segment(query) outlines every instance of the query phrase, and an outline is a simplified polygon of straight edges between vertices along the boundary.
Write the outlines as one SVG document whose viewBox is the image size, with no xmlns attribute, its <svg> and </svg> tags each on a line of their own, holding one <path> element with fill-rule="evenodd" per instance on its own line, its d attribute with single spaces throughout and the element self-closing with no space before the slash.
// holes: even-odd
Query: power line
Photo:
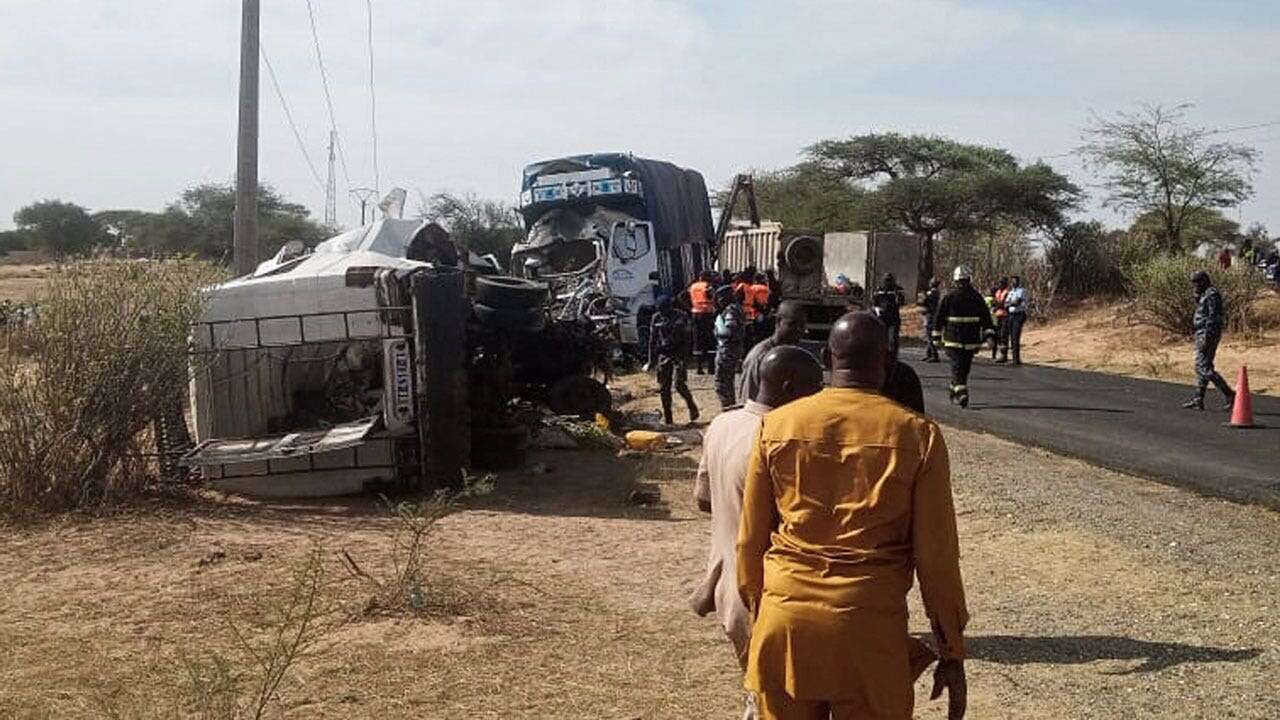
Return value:
<svg viewBox="0 0 1280 720">
<path fill-rule="evenodd" d="M 368 20 L 369 85 L 371 112 L 372 154 L 374 173 L 374 186 L 376 191 L 380 186 L 380 172 L 378 158 L 378 142 L 375 79 L 374 47 L 373 40 L 373 21 L 372 0 L 366 0 Z"/>
<path fill-rule="evenodd" d="M 348 185 L 350 185 L 351 181 L 343 148 L 337 126 L 333 102 L 318 35 L 317 25 L 312 0 L 306 0 L 314 46 L 328 111 L 331 122 L 331 129 L 337 138 L 337 154 Z"/>
<path fill-rule="evenodd" d="M 260 53 L 266 67 L 277 96 L 280 102 L 286 119 L 292 131 L 299 148 L 313 177 L 322 190 L 326 189 L 317 169 L 307 149 L 301 133 L 293 117 L 284 95 L 276 73 L 264 47 L 260 46 Z"/>
<path fill-rule="evenodd" d="M 1206 135 L 1222 134 L 1227 133 L 1259 129 L 1276 126 L 1280 126 L 1280 120 L 1276 120 L 1257 124 L 1237 126 L 1218 129 L 1207 131 Z"/>
</svg>

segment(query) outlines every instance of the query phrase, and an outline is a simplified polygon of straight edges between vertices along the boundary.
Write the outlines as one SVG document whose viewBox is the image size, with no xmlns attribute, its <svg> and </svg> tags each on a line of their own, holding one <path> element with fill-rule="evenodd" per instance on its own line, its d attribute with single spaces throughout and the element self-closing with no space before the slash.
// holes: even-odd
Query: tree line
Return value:
<svg viewBox="0 0 1280 720">
<path fill-rule="evenodd" d="M 1019 263 L 1029 259 L 1031 238 L 1043 244 L 1045 258 L 1054 266 L 1057 284 L 1079 294 L 1118 289 L 1113 274 L 1117 257 L 1142 253 L 1176 255 L 1193 252 L 1204 244 L 1243 243 L 1271 246 L 1266 228 L 1256 223 L 1244 232 L 1221 212 L 1250 198 L 1258 154 L 1254 148 L 1220 139 L 1223 132 L 1192 126 L 1186 120 L 1187 105 L 1168 107 L 1152 105 L 1135 112 L 1094 118 L 1075 152 L 1101 180 L 1102 205 L 1128 214 L 1133 223 L 1125 230 L 1108 230 L 1100 222 L 1076 219 L 1086 195 L 1082 189 L 1042 161 L 1023 164 L 1005 149 L 932 136 L 879 133 L 818 141 L 804 149 L 799 163 L 787 168 L 755 172 L 755 188 L 762 215 L 790 227 L 821 232 L 852 229 L 907 230 L 924 239 L 923 274 L 934 275 L 939 248 L 947 260 L 983 258 Z"/>
<path fill-rule="evenodd" d="M 803 149 L 799 163 L 782 169 L 755 171 L 755 188 L 762 215 L 792 228 L 819 232 L 856 229 L 906 230 L 924 238 L 922 273 L 929 275 L 958 259 L 986 259 L 988 264 L 1024 262 L 1030 255 L 1030 238 L 1043 245 L 1043 255 L 1054 267 L 1056 284 L 1080 295 L 1116 287 L 1115 270 L 1129 256 L 1156 253 L 1176 255 L 1192 252 L 1206 243 L 1242 242 L 1271 247 L 1266 227 L 1255 224 L 1244 232 L 1221 212 L 1252 197 L 1257 150 L 1222 139 L 1223 132 L 1193 126 L 1186 121 L 1187 106 L 1155 106 L 1093 119 L 1076 151 L 1101 181 L 1102 205 L 1126 213 L 1133 221 L 1126 230 L 1107 229 L 1100 222 L 1076 219 L 1086 195 L 1082 189 L 1043 161 L 1024 163 L 1002 148 L 919 134 L 879 133 L 821 140 Z M 189 188 L 161 212 L 114 210 L 95 212 L 62 200 L 44 200 L 20 209 L 13 217 L 18 229 L 0 233 L 0 253 L 21 248 L 41 249 L 58 256 L 82 254 L 104 246 L 132 254 L 186 254 L 224 261 L 230 256 L 234 191 L 228 185 L 204 184 Z M 463 246 L 479 254 L 493 253 L 505 264 L 524 231 L 514 205 L 471 194 L 419 194 L 419 216 L 443 224 Z M 264 185 L 259 194 L 261 249 L 264 258 L 292 239 L 312 245 L 337 231 L 312 221 L 306 208 Z"/>
<path fill-rule="evenodd" d="M 0 232 L 0 256 L 12 250 L 38 250 L 58 258 L 109 250 L 114 253 L 139 256 L 196 256 L 220 262 L 229 261 L 233 239 L 234 188 L 226 184 L 201 184 L 189 188 L 162 211 L 122 210 L 92 211 L 75 203 L 57 199 L 39 200 L 20 209 L 13 215 L 17 229 Z M 481 255 L 492 253 L 506 264 L 512 247 L 524 234 L 514 205 L 466 194 L 443 192 L 420 198 L 419 217 L 443 224 L 463 246 Z M 341 231 L 314 221 L 306 207 L 289 201 L 270 185 L 259 187 L 259 228 L 261 257 L 272 257 L 285 242 L 300 240 L 310 247 Z"/>
</svg>

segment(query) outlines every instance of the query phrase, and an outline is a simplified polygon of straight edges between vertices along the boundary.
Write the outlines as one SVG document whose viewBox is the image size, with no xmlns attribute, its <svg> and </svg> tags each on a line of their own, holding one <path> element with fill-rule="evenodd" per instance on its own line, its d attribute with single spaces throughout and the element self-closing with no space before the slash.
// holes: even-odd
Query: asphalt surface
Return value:
<svg viewBox="0 0 1280 720">
<path fill-rule="evenodd" d="M 1280 509 L 1280 398 L 1253 395 L 1254 421 L 1266 427 L 1246 430 L 1225 427 L 1231 412 L 1218 410 L 1223 397 L 1211 387 L 1203 413 L 1180 408 L 1193 392 L 1191 386 L 1038 365 L 1013 366 L 992 364 L 989 354 L 976 359 L 970 379 L 971 404 L 967 410 L 949 404 L 949 368 L 945 356 L 940 364 L 919 362 L 919 348 L 903 348 L 904 359 L 921 375 L 928 414 L 943 423 L 982 432 L 1208 495 Z"/>
</svg>

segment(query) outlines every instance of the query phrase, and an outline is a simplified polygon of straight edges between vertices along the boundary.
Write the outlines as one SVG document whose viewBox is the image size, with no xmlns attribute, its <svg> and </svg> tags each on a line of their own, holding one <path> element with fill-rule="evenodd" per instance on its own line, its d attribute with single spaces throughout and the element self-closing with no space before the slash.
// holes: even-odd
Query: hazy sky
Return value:
<svg viewBox="0 0 1280 720">
<path fill-rule="evenodd" d="M 1216 128 L 1280 121 L 1280 4 L 1274 0 L 868 1 L 786 3 L 779 0 L 680 2 L 531 1 L 446 3 L 403 0 L 373 0 L 381 184 L 425 193 L 446 189 L 514 200 L 523 164 L 548 157 L 594 151 L 629 151 L 699 169 L 717 186 L 742 169 L 784 167 L 816 139 L 872 131 L 928 132 L 1007 147 L 1026 161 L 1070 151 L 1092 113 L 1132 109 L 1140 102 L 1194 102 L 1193 121 Z M 58 197 L 96 208 L 161 208 L 189 184 L 233 178 L 240 4 L 234 0 L 1 0 L 0 5 L 0 227 L 10 227 L 13 210 L 35 199 Z M 313 0 L 350 178 L 339 168 L 339 220 L 350 224 L 354 216 L 346 188 L 373 184 L 364 0 Z M 265 0 L 262 39 L 320 176 L 326 173 L 327 116 L 304 0 Z M 261 177 L 322 216 L 324 195 L 298 148 L 263 67 Z M 1231 135 L 1262 150 L 1254 200 L 1230 215 L 1246 223 L 1260 219 L 1280 234 L 1280 131 L 1280 125 Z M 1093 180 L 1072 157 L 1049 160 L 1085 187 Z"/>
</svg>

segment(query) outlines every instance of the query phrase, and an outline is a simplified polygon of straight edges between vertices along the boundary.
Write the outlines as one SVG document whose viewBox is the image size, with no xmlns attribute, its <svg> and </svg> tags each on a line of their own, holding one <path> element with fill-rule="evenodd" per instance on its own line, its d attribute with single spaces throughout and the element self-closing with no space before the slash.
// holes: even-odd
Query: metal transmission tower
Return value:
<svg viewBox="0 0 1280 720">
<path fill-rule="evenodd" d="M 258 261 L 258 205 L 257 201 L 258 179 L 259 81 L 259 38 L 260 16 L 259 0 L 242 0 L 242 34 L 241 39 L 238 140 L 237 144 L 236 199 L 234 219 L 233 256 L 235 270 L 238 275 L 247 275 L 256 268 Z"/>
<path fill-rule="evenodd" d="M 366 210 L 370 202 L 377 199 L 378 194 L 376 189 L 364 187 L 359 188 L 354 188 L 349 190 L 359 204 L 361 211 L 361 225 L 366 224 Z"/>
<path fill-rule="evenodd" d="M 328 150 L 328 171 L 326 189 L 325 224 L 330 229 L 337 227 L 336 210 L 336 177 L 335 172 L 336 148 L 336 131 L 331 129 Z"/>
</svg>

